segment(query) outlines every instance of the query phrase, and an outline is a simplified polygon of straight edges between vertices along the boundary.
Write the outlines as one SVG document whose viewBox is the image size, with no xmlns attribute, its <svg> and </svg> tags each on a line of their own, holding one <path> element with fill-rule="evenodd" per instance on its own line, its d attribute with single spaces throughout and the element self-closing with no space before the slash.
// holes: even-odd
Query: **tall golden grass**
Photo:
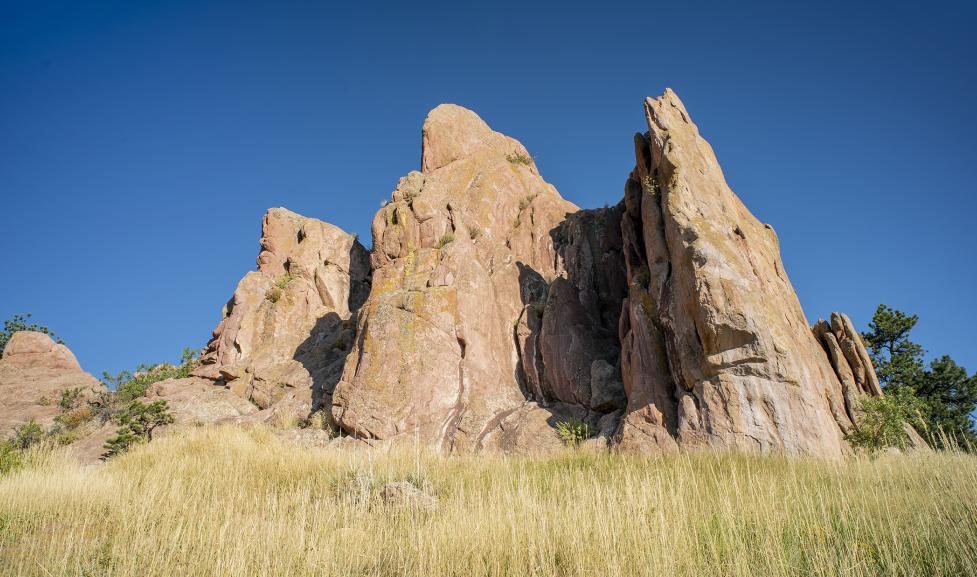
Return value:
<svg viewBox="0 0 977 577">
<path fill-rule="evenodd" d="M 204 428 L 156 440 L 100 467 L 82 467 L 60 452 L 33 455 L 27 467 L 0 478 L 0 574 L 40 576 L 460 576 L 585 576 L 977 575 L 977 459 L 961 454 L 919 454 L 825 460 L 733 454 L 685 454 L 667 457 L 634 457 L 572 453 L 550 458 L 444 457 L 403 449 L 382 454 L 306 448 L 282 443 L 266 430 Z M 440 502 L 436 509 L 385 507 L 376 495 L 386 481 L 405 479 L 434 491 Z"/>
</svg>

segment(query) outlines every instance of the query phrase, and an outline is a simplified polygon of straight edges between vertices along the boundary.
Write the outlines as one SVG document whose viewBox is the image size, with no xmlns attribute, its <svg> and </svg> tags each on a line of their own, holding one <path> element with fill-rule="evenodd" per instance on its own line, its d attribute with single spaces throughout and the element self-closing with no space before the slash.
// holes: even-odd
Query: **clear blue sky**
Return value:
<svg viewBox="0 0 977 577">
<path fill-rule="evenodd" d="M 176 360 L 182 347 L 205 344 L 240 276 L 254 267 L 262 212 L 280 205 L 368 237 L 372 215 L 403 173 L 419 167 L 421 123 L 427 111 L 442 101 L 471 107 L 496 129 L 520 139 L 536 157 L 543 176 L 583 208 L 616 203 L 633 162 L 632 133 L 643 130 L 642 98 L 674 87 L 717 152 L 730 184 L 757 216 L 777 228 L 787 268 L 810 320 L 843 309 L 862 327 L 880 301 L 921 315 L 916 338 L 933 353 L 948 353 L 971 370 L 977 369 L 975 281 L 977 183 L 977 2 L 805 3 L 590 2 L 586 4 L 501 2 L 385 5 L 371 2 L 114 1 L 0 1 L 0 189 L 5 243 L 0 286 L 0 319 L 27 310 L 60 333 L 89 372 L 118 371 L 143 361 Z"/>
</svg>

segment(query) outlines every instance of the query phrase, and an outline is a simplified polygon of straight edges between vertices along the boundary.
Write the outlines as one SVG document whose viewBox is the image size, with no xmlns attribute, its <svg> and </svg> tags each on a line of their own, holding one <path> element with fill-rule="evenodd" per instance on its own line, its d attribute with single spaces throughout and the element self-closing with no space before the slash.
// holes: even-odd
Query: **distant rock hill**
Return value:
<svg viewBox="0 0 977 577">
<path fill-rule="evenodd" d="M 557 424 L 580 421 L 596 432 L 591 447 L 644 452 L 699 448 L 752 450 L 833 456 L 848 451 L 843 435 L 852 429 L 861 396 L 882 394 L 872 364 L 849 318 L 838 313 L 810 328 L 783 266 L 774 228 L 757 220 L 727 185 L 717 159 L 676 94 L 670 90 L 644 104 L 647 131 L 634 136 L 636 164 L 625 183 L 623 200 L 614 207 L 581 211 L 541 177 L 530 153 L 517 141 L 494 131 L 473 112 L 450 103 L 433 109 L 423 125 L 421 171 L 406 174 L 372 221 L 372 252 L 338 227 L 276 207 L 264 216 L 258 269 L 242 278 L 192 377 L 154 384 L 148 396 L 168 400 L 180 424 L 216 422 L 308 422 L 312 416 L 364 442 L 410 441 L 448 451 L 543 452 L 560 446 Z M 95 386 L 66 349 L 52 349 L 35 336 L 16 335 L 0 363 L 0 423 L 6 428 L 25 419 L 24 403 L 75 378 Z"/>
</svg>

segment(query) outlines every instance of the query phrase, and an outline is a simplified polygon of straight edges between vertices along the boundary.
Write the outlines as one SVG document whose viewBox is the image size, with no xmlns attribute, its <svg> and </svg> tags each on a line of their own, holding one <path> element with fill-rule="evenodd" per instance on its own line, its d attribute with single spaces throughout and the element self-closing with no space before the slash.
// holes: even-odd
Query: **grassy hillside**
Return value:
<svg viewBox="0 0 977 577">
<path fill-rule="evenodd" d="M 282 445 L 267 430 L 205 429 L 157 440 L 101 467 L 82 468 L 60 453 L 35 454 L 28 467 L 0 478 L 0 575 L 245 576 L 446 576 L 509 575 L 522 576 L 895 575 L 977 575 L 977 459 L 959 454 L 888 456 L 831 461 L 735 455 L 703 454 L 648 458 L 571 454 L 547 459 L 441 458 L 406 450 L 384 455 Z M 436 510 L 383 506 L 376 494 L 389 480 L 406 480 L 431 489 L 440 500 Z"/>
</svg>

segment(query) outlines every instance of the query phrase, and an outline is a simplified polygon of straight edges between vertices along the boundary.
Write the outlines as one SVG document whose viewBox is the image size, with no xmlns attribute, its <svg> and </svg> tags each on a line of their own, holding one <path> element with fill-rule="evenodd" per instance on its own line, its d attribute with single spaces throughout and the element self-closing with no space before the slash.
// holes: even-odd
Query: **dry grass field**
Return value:
<svg viewBox="0 0 977 577">
<path fill-rule="evenodd" d="M 887 455 L 834 461 L 730 454 L 686 454 L 669 457 L 637 457 L 573 453 L 543 459 L 428 455 L 403 449 L 388 453 L 309 449 L 282 443 L 267 430 L 203 428 L 159 439 L 98 467 L 81 467 L 60 451 L 33 452 L 26 467 L 0 477 L 0 575 L 9 576 L 460 576 L 644 576 L 977 575 L 977 458 L 952 454 Z M 386 506 L 378 495 L 383 484 L 405 479 L 436 494 L 439 503 L 435 509 Z"/>
</svg>

